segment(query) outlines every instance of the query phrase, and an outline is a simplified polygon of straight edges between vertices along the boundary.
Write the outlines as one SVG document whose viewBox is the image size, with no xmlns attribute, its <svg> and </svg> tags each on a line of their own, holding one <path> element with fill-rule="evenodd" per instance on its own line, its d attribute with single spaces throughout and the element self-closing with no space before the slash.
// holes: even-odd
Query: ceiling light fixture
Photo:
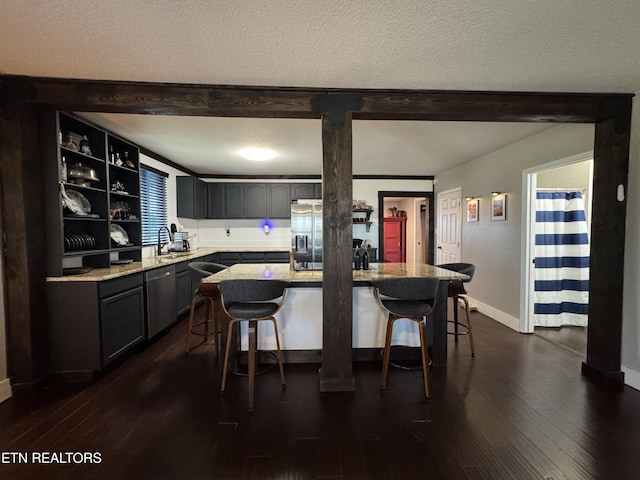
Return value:
<svg viewBox="0 0 640 480">
<path fill-rule="evenodd" d="M 495 197 L 496 196 L 500 195 L 502 193 L 498 191 L 493 191 L 492 190 L 491 195 Z"/>
<path fill-rule="evenodd" d="M 273 159 L 276 155 L 276 152 L 272 150 L 264 148 L 258 148 L 248 147 L 250 148 L 245 148 L 239 151 L 239 154 L 243 157 L 249 160 L 256 161 L 265 161 Z"/>
</svg>

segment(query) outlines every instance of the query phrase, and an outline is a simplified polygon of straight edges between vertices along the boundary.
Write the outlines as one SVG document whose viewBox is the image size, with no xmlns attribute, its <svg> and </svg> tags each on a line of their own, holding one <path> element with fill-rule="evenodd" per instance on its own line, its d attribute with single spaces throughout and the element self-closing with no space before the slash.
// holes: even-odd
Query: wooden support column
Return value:
<svg viewBox="0 0 640 480">
<path fill-rule="evenodd" d="M 595 130 L 594 169 L 591 233 L 589 308 L 587 358 L 582 367 L 583 373 L 609 383 L 622 384 L 624 380 L 624 373 L 620 370 L 621 356 L 622 318 L 623 294 L 623 273 L 625 241 L 625 228 L 630 132 L 630 109 L 615 118 L 597 123 Z"/>
<path fill-rule="evenodd" d="M 322 113 L 323 171 L 323 339 L 322 366 L 320 372 L 320 391 L 353 391 L 355 387 L 352 371 L 352 324 L 353 316 L 352 231 L 352 118 L 351 111 L 360 107 L 361 99 L 350 95 L 338 95 L 324 94 L 315 96 L 312 100 L 313 109 Z"/>
<path fill-rule="evenodd" d="M 12 93 L 7 90 L 0 112 L 0 185 L 3 228 L 2 254 L 4 258 L 5 276 L 8 373 L 13 384 L 30 384 L 42 378 L 48 371 L 49 352 L 47 331 L 48 327 L 45 274 L 45 236 L 43 230 L 43 192 L 38 145 L 38 126 L 36 108 L 9 99 Z"/>
</svg>

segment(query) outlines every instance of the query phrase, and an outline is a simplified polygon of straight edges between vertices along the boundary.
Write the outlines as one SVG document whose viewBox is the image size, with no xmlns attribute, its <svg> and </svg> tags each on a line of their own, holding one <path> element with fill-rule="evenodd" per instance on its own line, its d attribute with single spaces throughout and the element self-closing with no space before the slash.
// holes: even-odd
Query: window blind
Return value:
<svg viewBox="0 0 640 480">
<path fill-rule="evenodd" d="M 157 245 L 158 239 L 158 232 L 161 227 L 167 226 L 167 209 L 166 186 L 168 174 L 141 164 L 140 175 L 142 234 L 142 242 L 143 246 Z M 166 230 L 162 232 L 161 239 L 163 243 L 169 241 L 168 234 Z"/>
</svg>

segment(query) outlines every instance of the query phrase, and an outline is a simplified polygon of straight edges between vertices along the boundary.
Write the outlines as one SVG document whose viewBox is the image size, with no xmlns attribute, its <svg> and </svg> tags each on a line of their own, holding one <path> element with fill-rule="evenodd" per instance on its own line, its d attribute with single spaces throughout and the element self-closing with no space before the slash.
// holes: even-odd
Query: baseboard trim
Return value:
<svg viewBox="0 0 640 480">
<path fill-rule="evenodd" d="M 519 332 L 520 330 L 520 319 L 512 316 L 493 307 L 469 296 L 468 297 L 472 311 L 475 308 L 480 312 L 488 316 L 502 324 L 510 328 Z"/>
<path fill-rule="evenodd" d="M 622 366 L 621 369 L 625 376 L 624 379 L 625 384 L 637 390 L 640 390 L 640 372 Z"/>
<path fill-rule="evenodd" d="M 1 403 L 8 399 L 12 397 L 12 391 L 10 382 L 8 378 L 1 381 L 0 382 L 0 403 Z"/>
<path fill-rule="evenodd" d="M 600 383 L 611 385 L 616 385 L 621 386 L 625 384 L 625 376 L 624 372 L 620 371 L 604 371 L 597 369 L 585 362 L 582 362 L 582 374 Z"/>
</svg>

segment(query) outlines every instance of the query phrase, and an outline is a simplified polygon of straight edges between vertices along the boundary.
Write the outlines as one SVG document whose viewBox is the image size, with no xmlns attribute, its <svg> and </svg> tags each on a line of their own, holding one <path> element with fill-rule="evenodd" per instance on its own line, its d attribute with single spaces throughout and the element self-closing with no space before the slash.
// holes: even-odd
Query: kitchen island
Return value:
<svg viewBox="0 0 640 480">
<path fill-rule="evenodd" d="M 429 277 L 439 278 L 441 282 L 432 318 L 427 325 L 433 366 L 446 365 L 447 337 L 446 331 L 447 309 L 447 281 L 467 279 L 466 275 L 425 264 L 389 263 L 374 263 L 369 270 L 353 270 L 354 293 L 353 300 L 353 316 L 352 355 L 357 357 L 360 350 L 379 350 L 384 344 L 386 315 L 374 298 L 371 280 L 382 278 L 406 278 Z M 288 264 L 238 264 L 208 277 L 202 282 L 213 283 L 231 279 L 275 279 L 290 282 L 291 286 L 287 292 L 284 306 L 277 316 L 282 347 L 287 357 L 287 351 L 322 351 L 322 284 L 323 272 L 319 270 L 305 271 L 291 271 Z M 411 346 L 419 346 L 417 326 L 408 320 L 399 320 L 394 331 L 393 343 Z M 259 331 L 258 348 L 266 350 L 275 350 L 275 341 L 272 328 L 267 324 Z M 244 350 L 247 345 L 247 334 L 243 329 L 241 346 Z"/>
</svg>

